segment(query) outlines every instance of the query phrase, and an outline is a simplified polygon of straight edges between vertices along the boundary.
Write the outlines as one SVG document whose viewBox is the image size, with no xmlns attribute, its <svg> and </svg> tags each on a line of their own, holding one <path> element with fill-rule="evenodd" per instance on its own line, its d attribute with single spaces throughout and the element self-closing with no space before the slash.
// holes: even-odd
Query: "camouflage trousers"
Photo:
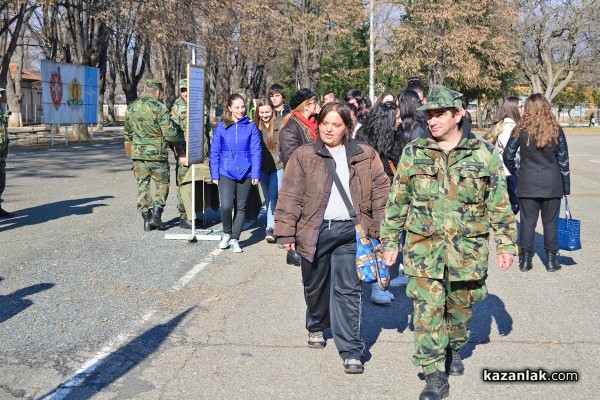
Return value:
<svg viewBox="0 0 600 400">
<path fill-rule="evenodd" d="M 181 186 L 186 174 L 188 173 L 189 167 L 183 166 L 177 163 L 176 170 L 176 174 L 177 196 L 177 209 L 180 214 L 181 220 L 188 219 L 181 192 Z"/>
<path fill-rule="evenodd" d="M 134 160 L 133 168 L 137 183 L 137 209 L 141 212 L 145 212 L 156 206 L 161 208 L 165 207 L 169 191 L 170 178 L 169 175 L 169 162 Z M 150 184 L 151 180 L 155 182 L 155 192 L 152 196 Z"/>
<path fill-rule="evenodd" d="M 414 308 L 414 341 L 416 352 L 413 358 L 413 363 L 417 366 L 421 366 L 425 374 L 433 373 L 437 370 L 444 371 L 446 349 L 449 345 L 453 350 L 458 350 L 468 342 L 470 333 L 469 327 L 472 316 L 472 306 L 487 297 L 487 288 L 484 280 L 472 281 L 446 282 L 434 279 L 413 277 L 411 276 L 406 290 L 407 296 L 413 300 Z"/>
</svg>

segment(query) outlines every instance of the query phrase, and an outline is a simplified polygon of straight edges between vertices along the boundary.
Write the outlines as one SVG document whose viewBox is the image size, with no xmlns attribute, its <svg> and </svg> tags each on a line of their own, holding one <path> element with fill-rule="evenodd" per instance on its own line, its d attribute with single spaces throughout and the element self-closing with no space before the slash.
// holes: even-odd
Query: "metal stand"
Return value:
<svg viewBox="0 0 600 400">
<path fill-rule="evenodd" d="M 191 182 L 192 188 L 192 204 L 193 210 L 191 218 L 191 232 L 188 234 L 177 234 L 169 233 L 165 234 L 165 239 L 170 240 L 186 240 L 190 242 L 201 240 L 206 241 L 221 241 L 220 235 L 215 234 L 222 232 L 222 228 L 216 230 L 210 229 L 202 229 L 196 230 L 196 200 L 195 191 L 196 187 L 195 168 L 195 164 L 191 164 L 190 167 L 192 170 Z M 188 58 L 192 64 L 196 64 L 196 48 L 202 48 L 202 46 L 187 42 L 182 43 L 188 46 Z M 206 198 L 204 190 L 205 190 L 204 181 L 202 187 L 203 192 L 202 207 L 204 222 L 206 222 L 206 216 L 205 218 L 206 209 L 205 200 Z"/>
</svg>

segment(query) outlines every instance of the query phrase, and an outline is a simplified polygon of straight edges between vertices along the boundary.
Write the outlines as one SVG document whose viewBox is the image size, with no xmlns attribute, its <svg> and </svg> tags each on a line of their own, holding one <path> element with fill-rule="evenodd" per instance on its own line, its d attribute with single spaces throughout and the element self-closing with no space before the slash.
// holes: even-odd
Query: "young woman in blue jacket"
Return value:
<svg viewBox="0 0 600 400">
<path fill-rule="evenodd" d="M 246 109 L 243 97 L 238 94 L 231 94 L 225 103 L 223 121 L 218 124 L 215 130 L 211 144 L 210 159 L 211 182 L 218 185 L 223 229 L 223 235 L 219 247 L 223 249 L 230 248 L 233 252 L 242 253 L 239 240 L 245 219 L 247 199 L 252 185 L 257 185 L 260 179 L 262 150 L 261 145 L 261 136 L 257 127 L 246 115 Z M 246 169 L 248 163 L 250 167 Z"/>
</svg>

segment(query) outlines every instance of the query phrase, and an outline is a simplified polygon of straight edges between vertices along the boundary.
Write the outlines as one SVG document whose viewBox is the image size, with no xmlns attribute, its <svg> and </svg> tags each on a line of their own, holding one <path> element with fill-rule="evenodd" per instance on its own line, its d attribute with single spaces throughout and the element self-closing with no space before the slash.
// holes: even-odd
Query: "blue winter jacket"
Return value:
<svg viewBox="0 0 600 400">
<path fill-rule="evenodd" d="M 249 176 L 253 179 L 260 179 L 262 150 L 261 143 L 261 136 L 260 132 L 254 123 L 246 116 L 237 122 L 226 127 L 221 120 L 217 126 L 214 133 L 211 145 L 210 158 L 210 170 L 212 180 L 218 180 L 222 176 L 236 180 L 240 179 L 228 174 L 225 169 L 228 164 L 233 162 L 234 157 L 238 155 L 244 158 L 251 163 L 251 167 L 243 179 Z"/>
</svg>

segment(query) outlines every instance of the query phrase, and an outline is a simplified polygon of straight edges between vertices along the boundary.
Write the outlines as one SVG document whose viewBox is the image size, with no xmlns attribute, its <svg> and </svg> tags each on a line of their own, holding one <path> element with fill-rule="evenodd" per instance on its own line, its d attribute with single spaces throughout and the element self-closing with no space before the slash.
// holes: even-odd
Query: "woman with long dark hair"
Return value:
<svg viewBox="0 0 600 400">
<path fill-rule="evenodd" d="M 505 98 L 499 110 L 497 118 L 492 124 L 489 131 L 484 138 L 491 143 L 495 145 L 501 156 L 502 156 L 513 131 L 521 117 L 522 107 L 522 103 L 520 98 L 515 96 L 510 96 Z M 519 202 L 516 193 L 517 177 L 511 174 L 509 170 L 503 164 L 507 182 L 507 188 L 512 209 L 515 216 L 519 211 Z M 515 164 L 519 167 L 519 153 L 517 152 L 515 159 Z"/>
<path fill-rule="evenodd" d="M 422 111 L 416 110 L 422 105 L 418 93 L 412 90 L 406 90 L 398 94 L 398 106 L 400 110 L 401 125 L 401 129 L 405 144 L 408 143 L 418 138 L 424 138 L 429 136 L 429 132 L 427 123 L 427 119 L 425 115 Z"/>
<path fill-rule="evenodd" d="M 526 272 L 532 268 L 533 248 L 536 224 L 541 210 L 544 242 L 547 257 L 546 268 L 548 272 L 558 271 L 561 267 L 557 259 L 558 245 L 558 219 L 561 197 L 570 195 L 570 175 L 568 149 L 565 135 L 552 113 L 550 105 L 544 96 L 538 93 L 528 97 L 525 103 L 524 113 L 514 130 L 503 154 L 503 160 L 510 173 L 519 176 L 516 193 L 521 203 L 521 241 L 522 257 L 519 270 Z M 516 164 L 516 154 L 520 149 L 520 166 Z"/>
<path fill-rule="evenodd" d="M 397 164 L 401 156 L 404 145 L 404 140 L 401 132 L 398 128 L 400 123 L 400 109 L 392 102 L 386 102 L 373 107 L 367 116 L 366 120 L 357 133 L 356 139 L 364 142 L 372 146 L 378 153 L 390 182 L 392 182 L 396 172 Z M 388 291 L 381 291 L 376 284 L 373 284 L 371 294 L 371 301 L 377 304 L 385 305 L 390 303 L 394 298 L 393 294 Z M 398 260 L 399 275 L 390 282 L 390 286 L 405 286 L 408 282 L 408 277 L 404 275 L 400 262 Z"/>
<path fill-rule="evenodd" d="M 261 171 L 261 136 L 256 126 L 246 115 L 246 109 L 244 99 L 240 94 L 231 94 L 225 103 L 223 121 L 217 125 L 211 144 L 210 157 L 210 169 L 212 182 L 218 185 L 223 229 L 223 235 L 219 247 L 223 249 L 229 248 L 236 253 L 242 252 L 239 240 L 245 219 L 247 199 L 252 185 L 258 185 Z M 241 159 L 250 164 L 250 168 L 241 174 L 234 174 L 231 169 L 237 165 Z M 232 218 L 232 210 L 235 214 Z"/>
</svg>

